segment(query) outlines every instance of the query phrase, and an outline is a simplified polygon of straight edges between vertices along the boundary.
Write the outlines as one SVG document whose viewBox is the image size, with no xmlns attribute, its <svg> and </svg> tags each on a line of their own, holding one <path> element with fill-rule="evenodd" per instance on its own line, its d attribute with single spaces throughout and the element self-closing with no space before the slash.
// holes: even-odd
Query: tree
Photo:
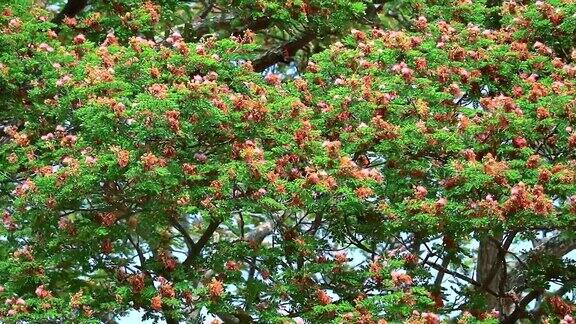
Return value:
<svg viewBox="0 0 576 324">
<path fill-rule="evenodd" d="M 330 1 L 316 0 L 214 1 L 37 1 L 19 0 L 0 6 L 0 97 L 1 101 L 0 196 L 4 226 L 0 231 L 0 293 L 6 302 L 0 309 L 3 322 L 113 322 L 130 310 L 140 310 L 145 318 L 162 319 L 169 323 L 203 321 L 208 316 L 228 323 L 355 322 L 361 323 L 410 322 L 435 323 L 455 317 L 461 322 L 572 321 L 576 266 L 569 253 L 576 249 L 576 84 L 576 5 L 571 1 Z"/>
</svg>

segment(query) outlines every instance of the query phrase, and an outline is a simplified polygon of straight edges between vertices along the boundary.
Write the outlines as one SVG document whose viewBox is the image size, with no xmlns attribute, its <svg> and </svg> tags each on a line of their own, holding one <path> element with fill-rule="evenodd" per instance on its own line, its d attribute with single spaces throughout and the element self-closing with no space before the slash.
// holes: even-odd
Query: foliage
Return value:
<svg viewBox="0 0 576 324">
<path fill-rule="evenodd" d="M 575 263 L 565 255 L 576 248 L 573 228 L 576 220 L 576 50 L 576 5 L 569 0 L 542 2 L 447 1 L 275 1 L 104 1 L 56 3 L 59 11 L 79 4 L 72 17 L 63 17 L 31 1 L 19 0 L 0 6 L 0 121 L 5 136 L 0 138 L 0 197 L 4 226 L 0 231 L 0 295 L 7 300 L 0 310 L 4 322 L 105 322 L 139 309 L 145 318 L 163 319 L 170 323 L 202 321 L 206 312 L 227 322 L 382 323 L 386 322 L 433 323 L 455 316 L 461 322 L 512 323 L 519 319 L 572 322 Z"/>
</svg>

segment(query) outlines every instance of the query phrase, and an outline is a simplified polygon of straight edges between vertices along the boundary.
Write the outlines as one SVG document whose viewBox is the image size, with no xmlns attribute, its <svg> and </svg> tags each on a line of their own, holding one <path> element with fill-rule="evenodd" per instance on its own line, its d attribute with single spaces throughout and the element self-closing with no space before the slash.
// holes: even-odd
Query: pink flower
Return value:
<svg viewBox="0 0 576 324">
<path fill-rule="evenodd" d="M 155 310 L 155 311 L 159 311 L 162 310 L 162 299 L 160 295 L 157 295 L 151 299 L 151 308 Z"/>
<path fill-rule="evenodd" d="M 407 274 L 400 271 L 392 271 L 391 273 L 392 281 L 393 281 L 395 285 L 399 286 L 400 285 L 412 285 L 413 282 L 412 277 Z"/>
<path fill-rule="evenodd" d="M 51 46 L 45 43 L 40 43 L 42 44 L 38 45 L 38 50 L 46 52 L 53 52 L 54 50 Z"/>
<path fill-rule="evenodd" d="M 337 78 L 334 82 L 335 85 L 345 85 L 346 83 L 346 81 L 345 80 L 341 78 Z"/>
<path fill-rule="evenodd" d="M 70 17 L 66 17 L 63 19 L 63 23 L 70 27 L 72 27 L 76 26 L 77 22 L 76 18 Z"/>
<path fill-rule="evenodd" d="M 57 39 L 58 37 L 57 33 L 55 31 L 51 30 L 50 29 L 47 33 L 48 37 L 52 39 Z"/>
<path fill-rule="evenodd" d="M 293 319 L 295 323 L 296 324 L 305 324 L 304 320 L 302 318 L 298 317 L 294 318 Z"/>
<path fill-rule="evenodd" d="M 333 302 L 331 298 L 327 293 L 326 291 L 319 289 L 317 289 L 316 293 L 318 300 L 319 301 L 321 305 L 327 305 Z"/>
<path fill-rule="evenodd" d="M 36 295 L 40 298 L 46 298 L 51 296 L 51 295 L 50 291 L 46 290 L 44 285 L 41 285 L 37 287 L 35 291 Z"/>
<path fill-rule="evenodd" d="M 280 75 L 271 73 L 270 73 L 265 76 L 265 81 L 272 85 L 280 85 L 281 81 L 281 79 Z"/>
<path fill-rule="evenodd" d="M 78 34 L 80 35 L 75 36 L 73 42 L 74 40 L 74 43 L 78 45 L 84 43 L 86 40 L 85 36 L 82 34 Z"/>
<path fill-rule="evenodd" d="M 428 23 L 426 17 L 423 16 L 419 16 L 417 20 L 415 26 L 420 30 L 424 30 L 428 27 Z"/>
<path fill-rule="evenodd" d="M 494 309 L 492 309 L 490 313 L 491 316 L 495 318 L 499 318 L 500 316 L 500 312 L 498 310 Z"/>
<path fill-rule="evenodd" d="M 171 44 L 180 40 L 182 40 L 182 37 L 180 33 L 176 31 L 177 32 L 172 33 L 172 35 L 168 37 L 166 41 Z"/>
<path fill-rule="evenodd" d="M 356 194 L 359 199 L 364 199 L 369 197 L 373 195 L 374 193 L 372 189 L 368 187 L 360 187 L 355 190 L 355 192 Z"/>
<path fill-rule="evenodd" d="M 13 219 L 11 214 L 9 212 L 5 211 L 3 214 L 3 222 L 5 227 L 10 231 L 14 231 L 17 227 Z M 3 287 L 2 288 L 3 290 Z"/>
<path fill-rule="evenodd" d="M 16 30 L 20 29 L 22 25 L 22 21 L 18 18 L 14 18 L 9 21 L 9 27 Z"/>
<path fill-rule="evenodd" d="M 71 147 L 75 144 L 77 140 L 77 136 L 73 135 L 67 135 L 63 137 L 60 143 L 62 146 L 67 147 Z"/>
<path fill-rule="evenodd" d="M 441 197 L 436 201 L 435 205 L 437 212 L 442 211 L 445 207 L 447 204 L 447 199 L 445 197 Z"/>
<path fill-rule="evenodd" d="M 236 271 L 240 270 L 240 265 L 236 262 L 232 260 L 228 260 L 225 265 L 227 270 L 232 271 Z"/>
<path fill-rule="evenodd" d="M 428 190 L 423 186 L 417 186 L 415 190 L 415 194 L 417 199 L 421 199 L 420 200 L 425 198 L 428 192 Z"/>
<path fill-rule="evenodd" d="M 208 158 L 207 158 L 206 154 L 200 153 L 196 153 L 194 156 L 194 158 L 198 161 L 202 163 L 206 162 Z"/>
<path fill-rule="evenodd" d="M 167 86 L 163 84 L 154 84 L 149 87 L 148 88 L 149 92 L 154 96 L 157 98 L 162 99 L 166 98 L 168 90 Z"/>
<path fill-rule="evenodd" d="M 212 278 L 212 280 L 208 287 L 209 292 L 211 299 L 216 300 L 217 300 L 221 297 L 224 292 L 224 287 L 222 281 L 215 279 L 217 278 Z"/>
<path fill-rule="evenodd" d="M 513 142 L 516 147 L 521 148 L 526 147 L 528 145 L 527 140 L 523 137 L 518 137 L 514 139 Z"/>
<path fill-rule="evenodd" d="M 433 313 L 429 313 L 425 312 L 426 313 L 422 313 L 421 317 L 424 319 L 426 324 L 438 324 L 441 322 L 440 319 L 439 315 Z"/>
<path fill-rule="evenodd" d="M 341 251 L 337 253 L 336 252 L 335 259 L 336 263 L 339 264 L 344 264 L 348 262 L 348 259 L 347 254 L 345 251 Z"/>
<path fill-rule="evenodd" d="M 85 159 L 86 164 L 90 166 L 94 166 L 96 164 L 97 160 L 97 158 L 92 156 L 87 156 Z"/>
<path fill-rule="evenodd" d="M 66 84 L 73 79 L 69 76 L 71 75 L 64 75 L 63 77 L 56 81 L 56 85 L 59 87 L 60 87 Z"/>
</svg>

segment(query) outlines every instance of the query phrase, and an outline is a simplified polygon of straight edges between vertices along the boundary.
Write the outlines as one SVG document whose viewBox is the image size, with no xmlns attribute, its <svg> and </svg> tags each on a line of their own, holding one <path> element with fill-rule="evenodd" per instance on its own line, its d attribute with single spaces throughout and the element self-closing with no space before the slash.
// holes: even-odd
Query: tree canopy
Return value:
<svg viewBox="0 0 576 324">
<path fill-rule="evenodd" d="M 469 0 L 147 0 L 0 1 L 0 207 L 3 217 L 0 241 L 0 320 L 7 323 L 121 323 L 125 313 L 138 310 L 144 318 L 174 323 L 437 323 L 454 320 L 460 323 L 514 323 L 518 321 L 572 324 L 575 313 L 576 241 L 576 3 L 572 0 L 527 1 Z"/>
</svg>

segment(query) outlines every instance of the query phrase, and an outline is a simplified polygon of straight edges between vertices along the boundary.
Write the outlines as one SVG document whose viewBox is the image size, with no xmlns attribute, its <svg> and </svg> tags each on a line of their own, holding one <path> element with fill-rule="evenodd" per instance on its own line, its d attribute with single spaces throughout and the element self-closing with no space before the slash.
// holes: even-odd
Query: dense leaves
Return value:
<svg viewBox="0 0 576 324">
<path fill-rule="evenodd" d="M 530 2 L 414 1 L 382 3 L 375 1 L 181 1 L 105 1 L 54 3 L 58 11 L 78 4 L 74 17 L 60 15 L 29 1 L 19 1 L 0 6 L 0 98 L 1 102 L 0 197 L 4 225 L 0 232 L 0 294 L 6 301 L 0 310 L 4 322 L 104 322 L 138 309 L 145 318 L 195 322 L 217 318 L 230 322 L 436 323 L 454 316 L 463 322 L 513 322 L 520 319 L 572 322 L 575 264 L 568 254 L 576 248 L 576 97 L 575 4 L 568 1 Z"/>
</svg>

